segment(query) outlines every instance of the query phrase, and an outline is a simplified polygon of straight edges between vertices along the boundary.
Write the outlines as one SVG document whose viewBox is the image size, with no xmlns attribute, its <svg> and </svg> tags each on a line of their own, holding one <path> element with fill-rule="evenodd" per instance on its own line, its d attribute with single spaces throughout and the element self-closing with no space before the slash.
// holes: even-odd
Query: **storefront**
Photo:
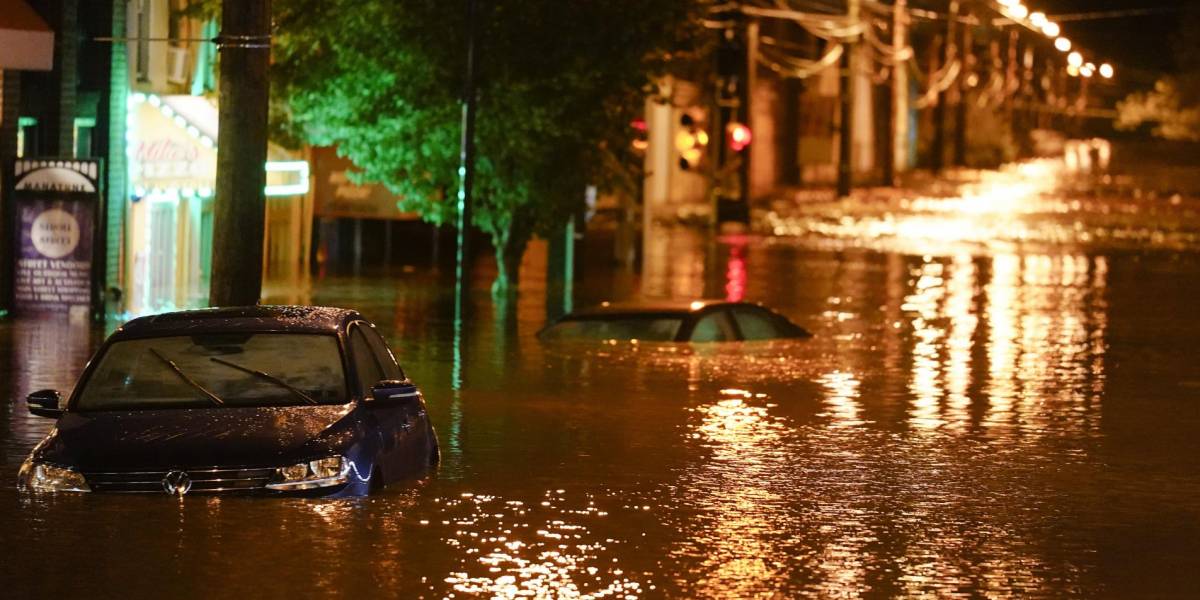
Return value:
<svg viewBox="0 0 1200 600">
<path fill-rule="evenodd" d="M 135 94 L 129 95 L 126 132 L 129 184 L 123 264 L 125 286 L 123 302 L 124 311 L 134 316 L 207 305 L 212 261 L 213 205 L 216 171 L 217 107 L 203 96 Z M 273 146 L 268 150 L 267 177 L 267 212 L 264 239 L 264 277 L 303 275 L 311 232 L 312 211 L 308 191 L 308 162 L 293 159 L 285 151 Z"/>
</svg>

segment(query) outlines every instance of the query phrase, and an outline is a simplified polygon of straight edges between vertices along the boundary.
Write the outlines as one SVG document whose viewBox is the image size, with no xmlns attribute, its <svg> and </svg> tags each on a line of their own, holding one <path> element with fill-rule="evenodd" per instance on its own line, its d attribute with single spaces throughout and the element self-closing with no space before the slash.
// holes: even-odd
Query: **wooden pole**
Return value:
<svg viewBox="0 0 1200 600">
<path fill-rule="evenodd" d="M 908 153 L 909 124 L 908 120 L 909 106 L 909 83 L 907 65 L 899 62 L 892 68 L 892 102 L 890 115 L 893 168 L 893 175 L 907 170 L 909 166 Z M 897 53 L 908 46 L 908 25 L 907 0 L 895 0 L 893 30 L 893 51 Z"/>
<path fill-rule="evenodd" d="M 854 86 L 852 67 L 854 63 L 852 59 L 857 39 L 844 41 L 844 51 L 840 60 L 839 93 L 840 105 L 840 126 L 839 155 L 837 179 L 837 197 L 848 198 L 852 189 L 853 154 Z M 848 20 L 852 25 L 859 22 L 860 0 L 848 0 Z"/>
<path fill-rule="evenodd" d="M 262 285 L 268 105 L 269 92 L 268 73 L 270 38 L 270 0 L 224 0 L 222 4 L 222 28 L 219 47 L 221 52 L 217 176 L 214 216 L 212 276 L 209 301 L 212 306 L 254 305 L 259 301 Z"/>
<path fill-rule="evenodd" d="M 962 63 L 962 68 L 957 83 L 957 101 L 955 107 L 955 134 L 953 150 L 955 166 L 965 167 L 967 163 L 967 96 L 969 89 L 968 83 L 969 75 L 973 72 L 974 62 L 972 47 L 973 42 L 971 28 L 967 23 L 961 23 L 959 29 L 958 55 Z"/>
<path fill-rule="evenodd" d="M 940 173 L 944 166 L 946 133 L 945 128 L 947 95 L 944 91 L 938 93 L 934 113 L 934 133 L 932 153 L 932 169 L 934 173 Z M 959 4 L 958 0 L 951 0 L 948 13 L 947 30 L 944 40 L 944 58 L 942 62 L 943 68 L 948 68 L 956 58 L 956 54 L 954 30 L 959 11 Z"/>
</svg>

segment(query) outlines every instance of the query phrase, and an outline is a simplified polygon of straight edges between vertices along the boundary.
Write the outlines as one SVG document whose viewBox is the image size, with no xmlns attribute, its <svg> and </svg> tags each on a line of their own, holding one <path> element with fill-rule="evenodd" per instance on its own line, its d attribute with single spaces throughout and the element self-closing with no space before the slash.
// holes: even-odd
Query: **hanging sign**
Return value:
<svg viewBox="0 0 1200 600">
<path fill-rule="evenodd" d="M 17 314 L 42 314 L 63 313 L 86 318 L 92 307 L 95 222 L 99 196 L 100 162 L 93 160 L 36 159 L 15 161 L 13 182 L 14 231 L 13 308 Z"/>
</svg>

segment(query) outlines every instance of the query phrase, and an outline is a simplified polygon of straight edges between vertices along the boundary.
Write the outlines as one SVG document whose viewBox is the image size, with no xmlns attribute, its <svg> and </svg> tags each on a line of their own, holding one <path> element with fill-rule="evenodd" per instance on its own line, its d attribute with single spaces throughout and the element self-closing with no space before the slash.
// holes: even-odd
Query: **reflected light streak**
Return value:
<svg viewBox="0 0 1200 600">
<path fill-rule="evenodd" d="M 976 270 L 971 255 L 961 254 L 955 256 L 950 278 L 947 285 L 947 298 L 944 305 L 943 314 L 950 324 L 950 332 L 946 345 L 947 358 L 944 367 L 947 389 L 948 420 L 960 428 L 969 422 L 969 404 L 968 390 L 971 379 L 971 354 L 978 318 L 975 314 L 974 301 Z"/>
<path fill-rule="evenodd" d="M 913 397 L 909 417 L 909 424 L 915 428 L 930 429 L 939 427 L 945 423 L 939 416 L 939 403 L 943 395 L 939 357 L 939 348 L 946 331 L 933 323 L 939 318 L 938 305 L 945 292 L 943 276 L 943 264 L 928 259 L 914 274 L 918 277 L 914 292 L 906 297 L 902 308 L 905 312 L 916 313 L 912 318 L 913 334 L 915 341 L 912 353 L 912 372 L 909 389 Z"/>
<path fill-rule="evenodd" d="M 992 280 L 987 289 L 988 346 L 989 370 L 987 389 L 989 407 L 984 425 L 988 427 L 1017 427 L 1026 435 L 1039 436 L 1050 429 L 1080 433 L 1097 432 L 1098 404 L 1103 387 L 1103 361 L 1107 311 L 1103 296 L 1106 263 L 1102 257 L 1094 261 L 1083 255 L 1000 255 L 993 259 Z"/>
<path fill-rule="evenodd" d="M 987 307 L 986 314 L 989 325 L 987 347 L 989 369 L 987 391 L 989 404 L 984 426 L 1001 425 L 1010 415 L 1016 391 L 1015 374 L 1017 324 L 1015 314 L 1020 276 L 1020 258 L 1011 254 L 1000 254 L 992 258 L 991 280 L 987 288 Z"/>
<path fill-rule="evenodd" d="M 732 246 L 730 250 L 730 254 L 727 263 L 725 292 L 726 290 L 726 300 L 732 302 L 741 302 L 744 298 L 747 281 L 747 272 L 745 262 L 742 256 L 744 246 Z"/>
<path fill-rule="evenodd" d="M 712 452 L 711 458 L 686 486 L 688 494 L 697 496 L 697 505 L 705 506 L 710 516 L 695 535 L 698 547 L 703 554 L 703 575 L 695 581 L 698 595 L 716 597 L 751 597 L 773 587 L 781 575 L 778 563 L 768 559 L 782 555 L 780 540 L 776 534 L 789 515 L 770 482 L 786 471 L 789 458 L 778 451 L 786 428 L 780 420 L 769 415 L 767 406 L 752 405 L 749 401 L 760 396 L 741 389 L 728 389 L 721 392 L 724 397 L 713 404 L 695 409 L 703 418 L 693 431 Z"/>
<path fill-rule="evenodd" d="M 822 416 L 828 416 L 831 420 L 831 427 L 852 427 L 864 424 L 865 421 L 860 420 L 859 391 L 861 383 L 851 372 L 834 371 L 823 375 L 818 380 L 826 389 L 825 403 L 828 409 Z"/>
</svg>

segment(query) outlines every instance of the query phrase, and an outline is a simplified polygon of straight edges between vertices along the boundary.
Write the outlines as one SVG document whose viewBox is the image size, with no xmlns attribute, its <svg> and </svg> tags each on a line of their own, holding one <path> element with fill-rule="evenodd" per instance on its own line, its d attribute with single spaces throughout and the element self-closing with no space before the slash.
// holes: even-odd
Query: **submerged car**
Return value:
<svg viewBox="0 0 1200 600">
<path fill-rule="evenodd" d="M 42 390 L 27 396 L 32 414 L 57 419 L 56 427 L 36 446 L 20 469 L 18 481 L 21 489 L 54 492 L 152 492 L 178 495 L 200 493 L 331 496 L 364 495 L 394 481 L 425 470 L 439 459 L 438 443 L 420 390 L 408 379 L 374 326 L 353 310 L 320 307 L 260 306 L 176 312 L 135 319 L 116 330 L 96 352 L 64 406 L 58 391 Z"/>
<path fill-rule="evenodd" d="M 656 302 L 604 303 L 592 308 L 570 313 L 540 331 L 538 335 L 543 341 L 601 340 L 669 342 L 705 342 L 746 341 L 812 337 L 809 332 L 781 315 L 758 304 L 742 302 L 710 301 Z"/>
</svg>

